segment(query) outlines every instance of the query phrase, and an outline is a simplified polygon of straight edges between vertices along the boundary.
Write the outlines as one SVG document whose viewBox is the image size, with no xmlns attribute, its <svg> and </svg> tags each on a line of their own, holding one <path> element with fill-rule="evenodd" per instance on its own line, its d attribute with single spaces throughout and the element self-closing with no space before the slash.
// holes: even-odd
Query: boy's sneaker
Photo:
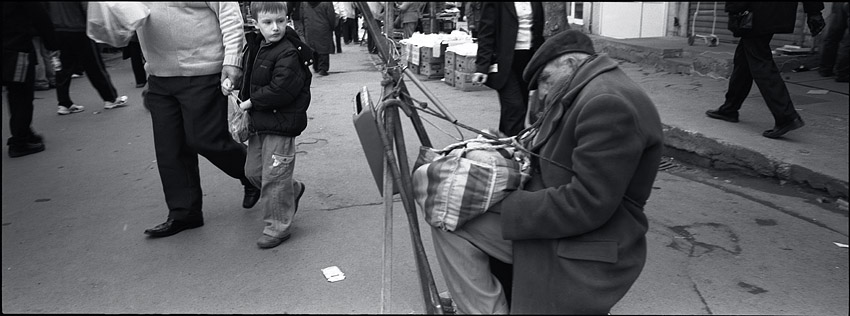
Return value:
<svg viewBox="0 0 850 316">
<path fill-rule="evenodd" d="M 69 107 L 62 106 L 58 106 L 58 111 L 56 112 L 60 115 L 65 115 L 84 111 L 84 107 L 73 104 Z"/>
<path fill-rule="evenodd" d="M 107 109 L 112 109 L 114 108 L 126 106 L 128 97 L 126 96 L 120 96 L 113 102 L 105 101 L 104 104 L 104 108 Z"/>
</svg>

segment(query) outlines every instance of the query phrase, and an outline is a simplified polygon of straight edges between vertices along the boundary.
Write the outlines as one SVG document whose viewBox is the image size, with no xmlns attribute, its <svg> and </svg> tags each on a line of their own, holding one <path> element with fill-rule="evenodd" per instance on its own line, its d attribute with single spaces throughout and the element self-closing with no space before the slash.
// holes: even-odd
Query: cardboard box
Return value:
<svg viewBox="0 0 850 316">
<path fill-rule="evenodd" d="M 463 72 L 472 73 L 476 72 L 476 67 L 475 62 L 476 56 L 472 55 L 473 56 L 467 56 L 455 54 L 455 70 L 459 72 Z"/>
<path fill-rule="evenodd" d="M 419 65 L 443 63 L 443 59 L 445 55 L 445 51 L 448 46 L 447 44 L 441 44 L 439 52 L 435 52 L 433 47 L 425 47 L 427 46 L 420 47 L 420 61 Z"/>
<path fill-rule="evenodd" d="M 443 78 L 444 74 L 443 65 L 441 64 L 423 64 L 419 66 L 419 74 L 428 78 L 429 79 L 434 79 Z"/>
<path fill-rule="evenodd" d="M 456 54 L 454 52 L 450 51 L 446 51 L 443 60 L 444 58 L 444 70 L 447 71 L 451 71 L 455 70 L 455 58 Z"/>
<path fill-rule="evenodd" d="M 462 91 L 481 91 L 490 89 L 489 87 L 482 85 L 473 85 L 471 80 L 473 73 L 468 72 L 454 71 L 454 87 Z"/>
<path fill-rule="evenodd" d="M 455 86 L 454 81 L 455 83 L 455 75 L 454 70 L 446 68 L 444 68 L 444 82 L 448 85 L 453 87 Z"/>
</svg>

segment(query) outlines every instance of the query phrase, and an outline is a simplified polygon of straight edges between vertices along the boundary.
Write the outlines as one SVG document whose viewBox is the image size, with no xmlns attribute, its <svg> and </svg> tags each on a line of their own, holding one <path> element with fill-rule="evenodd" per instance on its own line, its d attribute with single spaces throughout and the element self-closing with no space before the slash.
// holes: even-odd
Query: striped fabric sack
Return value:
<svg viewBox="0 0 850 316">
<path fill-rule="evenodd" d="M 484 213 L 489 207 L 500 201 L 509 193 L 520 188 L 524 178 L 521 170 L 526 171 L 528 166 L 528 160 L 511 146 L 479 137 L 474 139 L 451 145 L 441 150 L 436 150 L 426 147 L 420 147 L 420 153 L 414 166 L 413 179 L 415 201 L 423 211 L 426 221 L 434 227 L 449 231 L 453 231 L 477 216 Z"/>
</svg>

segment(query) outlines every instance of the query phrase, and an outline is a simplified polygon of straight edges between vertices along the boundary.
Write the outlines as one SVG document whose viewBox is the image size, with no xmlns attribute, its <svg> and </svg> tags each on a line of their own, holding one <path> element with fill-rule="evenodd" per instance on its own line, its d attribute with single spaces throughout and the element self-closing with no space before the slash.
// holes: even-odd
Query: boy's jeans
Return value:
<svg viewBox="0 0 850 316">
<path fill-rule="evenodd" d="M 257 134 L 250 136 L 248 142 L 247 157 L 245 167 L 245 175 L 253 185 L 261 189 L 261 194 L 257 205 L 263 209 L 265 226 L 263 234 L 274 237 L 281 238 L 289 234 L 289 228 L 292 222 L 295 209 L 295 182 L 293 178 L 293 173 L 296 153 L 295 138 L 277 135 Z"/>
</svg>

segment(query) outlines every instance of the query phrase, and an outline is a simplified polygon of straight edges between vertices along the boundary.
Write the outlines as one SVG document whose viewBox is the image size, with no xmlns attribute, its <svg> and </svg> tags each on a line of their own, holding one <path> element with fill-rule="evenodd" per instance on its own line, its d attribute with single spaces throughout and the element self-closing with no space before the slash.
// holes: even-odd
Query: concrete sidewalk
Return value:
<svg viewBox="0 0 850 316">
<path fill-rule="evenodd" d="M 846 200 L 848 193 L 848 83 L 836 83 L 833 78 L 822 78 L 814 71 L 794 71 L 801 66 L 811 69 L 816 66 L 816 56 L 777 56 L 775 60 L 785 80 L 795 106 L 807 125 L 776 140 L 761 136 L 762 131 L 772 128 L 773 120 L 755 84 L 740 113 L 741 123 L 732 123 L 706 118 L 704 111 L 718 107 L 723 103 L 736 44 L 723 43 L 713 48 L 700 43 L 689 46 L 686 39 L 672 37 L 622 40 L 592 36 L 597 50 L 628 62 L 622 65 L 632 78 L 639 82 L 656 102 L 664 124 L 668 155 L 682 158 L 699 165 L 723 169 L 737 169 L 751 173 L 806 185 Z"/>
</svg>

